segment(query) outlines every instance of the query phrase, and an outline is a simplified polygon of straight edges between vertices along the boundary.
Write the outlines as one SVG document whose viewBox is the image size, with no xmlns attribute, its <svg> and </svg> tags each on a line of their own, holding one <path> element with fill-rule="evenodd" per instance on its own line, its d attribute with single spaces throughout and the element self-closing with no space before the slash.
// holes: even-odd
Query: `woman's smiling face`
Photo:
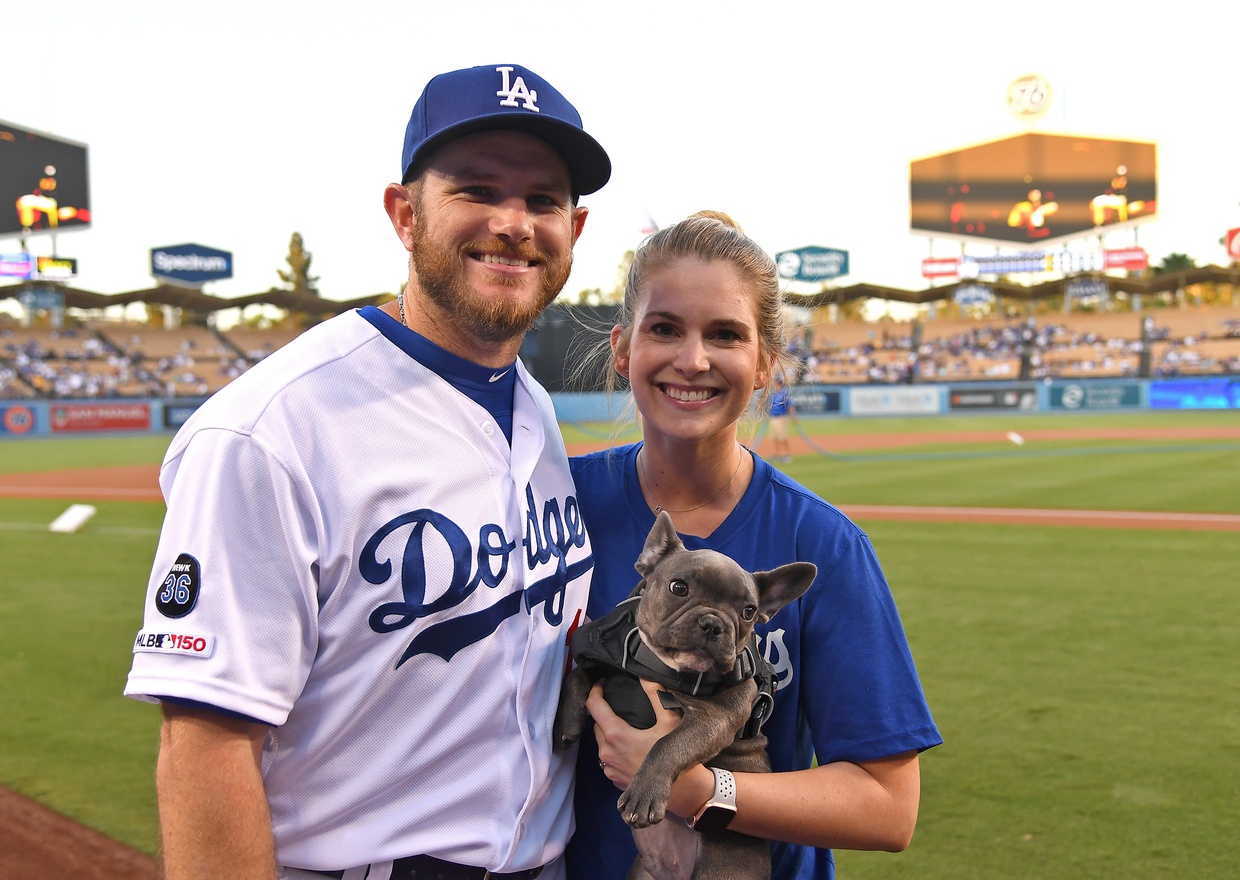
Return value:
<svg viewBox="0 0 1240 880">
<path fill-rule="evenodd" d="M 628 337 L 619 326 L 611 332 L 618 371 L 629 379 L 648 441 L 653 432 L 684 441 L 701 441 L 725 431 L 734 438 L 739 421 L 750 402 L 753 392 L 766 384 L 770 369 L 761 352 L 754 295 L 738 271 L 730 263 L 682 257 L 649 274 L 639 298 Z"/>
</svg>

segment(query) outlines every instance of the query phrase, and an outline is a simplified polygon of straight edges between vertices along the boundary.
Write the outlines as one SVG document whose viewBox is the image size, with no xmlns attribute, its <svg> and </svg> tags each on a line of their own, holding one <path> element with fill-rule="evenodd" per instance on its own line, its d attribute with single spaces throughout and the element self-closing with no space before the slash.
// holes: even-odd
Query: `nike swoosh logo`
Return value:
<svg viewBox="0 0 1240 880">
<path fill-rule="evenodd" d="M 511 367 L 501 372 L 495 374 L 490 377 L 488 381 L 491 383 L 493 383 L 497 381 L 507 374 L 511 368 Z"/>
</svg>

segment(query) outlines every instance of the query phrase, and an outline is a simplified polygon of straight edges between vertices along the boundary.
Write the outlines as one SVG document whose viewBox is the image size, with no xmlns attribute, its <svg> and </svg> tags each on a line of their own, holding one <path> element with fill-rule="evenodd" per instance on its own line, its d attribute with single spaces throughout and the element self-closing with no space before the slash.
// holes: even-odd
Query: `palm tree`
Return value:
<svg viewBox="0 0 1240 880">
<path fill-rule="evenodd" d="M 294 232 L 291 237 L 288 254 L 286 260 L 290 267 L 288 272 L 277 269 L 277 273 L 281 280 L 290 286 L 291 290 L 304 291 L 319 297 L 316 282 L 320 279 L 316 276 L 310 276 L 310 267 L 312 260 L 312 254 L 305 249 L 302 237 L 299 232 Z"/>
<path fill-rule="evenodd" d="M 1180 253 L 1171 253 L 1164 257 L 1160 265 L 1152 268 L 1152 274 L 1159 275 L 1185 271 L 1196 267 L 1196 263 L 1191 257 L 1186 254 Z"/>
</svg>

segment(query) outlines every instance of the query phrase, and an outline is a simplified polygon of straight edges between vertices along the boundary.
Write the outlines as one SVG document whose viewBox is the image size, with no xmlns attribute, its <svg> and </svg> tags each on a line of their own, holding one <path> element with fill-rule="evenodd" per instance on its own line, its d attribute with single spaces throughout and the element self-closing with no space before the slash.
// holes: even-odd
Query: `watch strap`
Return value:
<svg viewBox="0 0 1240 880">
<path fill-rule="evenodd" d="M 727 828 L 736 812 L 736 789 L 735 780 L 732 773 L 726 769 L 710 767 L 714 778 L 714 790 L 712 796 L 688 824 L 692 829 L 705 833 L 718 832 Z"/>
</svg>

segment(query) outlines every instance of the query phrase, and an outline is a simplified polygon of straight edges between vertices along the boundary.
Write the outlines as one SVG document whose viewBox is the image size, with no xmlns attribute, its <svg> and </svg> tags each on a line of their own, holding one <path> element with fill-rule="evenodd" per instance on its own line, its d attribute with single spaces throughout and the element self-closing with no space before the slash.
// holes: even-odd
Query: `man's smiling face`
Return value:
<svg viewBox="0 0 1240 880">
<path fill-rule="evenodd" d="M 521 336 L 565 285 L 572 265 L 572 248 L 584 222 L 585 210 L 573 207 L 570 175 L 560 156 L 539 138 L 515 130 L 496 130 L 467 135 L 444 146 L 432 157 L 420 179 L 411 185 L 415 203 L 411 253 L 417 283 L 431 304 L 463 334 L 483 342 L 500 342 Z"/>
</svg>

